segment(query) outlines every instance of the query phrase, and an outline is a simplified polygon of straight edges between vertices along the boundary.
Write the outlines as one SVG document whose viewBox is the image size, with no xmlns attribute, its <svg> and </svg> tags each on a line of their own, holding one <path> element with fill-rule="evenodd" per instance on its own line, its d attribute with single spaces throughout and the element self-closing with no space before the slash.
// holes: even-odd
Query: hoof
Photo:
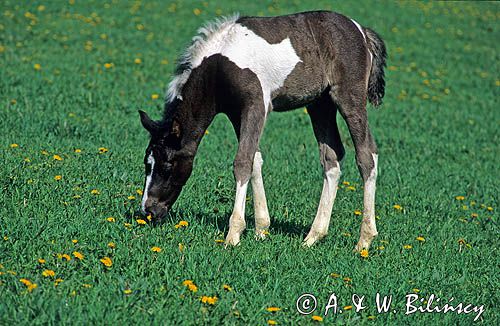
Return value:
<svg viewBox="0 0 500 326">
<path fill-rule="evenodd" d="M 309 233 L 302 244 L 305 247 L 310 247 L 323 238 L 326 234 L 321 234 L 317 232 L 310 231 Z"/>
<path fill-rule="evenodd" d="M 360 239 L 359 241 L 353 250 L 353 252 L 359 253 L 360 252 L 364 249 L 369 249 L 371 241 L 363 240 Z"/>
<path fill-rule="evenodd" d="M 255 233 L 255 239 L 258 240 L 264 240 L 268 237 L 267 236 L 269 233 L 267 229 L 263 229 L 257 230 L 256 228 Z"/>
<path fill-rule="evenodd" d="M 240 235 L 238 234 L 233 233 L 229 233 L 226 238 L 225 243 L 225 248 L 227 248 L 231 246 L 236 246 L 240 244 Z"/>
</svg>

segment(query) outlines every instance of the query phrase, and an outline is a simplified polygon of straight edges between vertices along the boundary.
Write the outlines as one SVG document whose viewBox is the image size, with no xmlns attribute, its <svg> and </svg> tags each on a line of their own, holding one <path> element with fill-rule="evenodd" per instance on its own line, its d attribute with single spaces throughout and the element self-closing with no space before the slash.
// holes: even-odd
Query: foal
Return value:
<svg viewBox="0 0 500 326">
<path fill-rule="evenodd" d="M 355 147 L 357 164 L 364 183 L 364 209 L 359 242 L 355 249 L 368 248 L 377 231 L 375 221 L 375 195 L 377 172 L 377 148 L 368 126 L 366 107 L 367 99 L 375 106 L 380 105 L 384 94 L 384 70 L 386 54 L 384 43 L 375 32 L 338 13 L 323 11 L 316 11 L 269 18 L 235 16 L 218 21 L 201 28 L 180 60 L 175 76 L 168 88 L 163 120 L 154 122 L 140 110 L 141 122 L 152 136 L 145 156 L 146 177 L 142 210 L 156 219 L 161 219 L 176 200 L 191 173 L 195 154 L 202 137 L 216 114 L 225 112 L 234 127 L 239 143 L 234 163 L 234 174 L 236 181 L 236 196 L 226 241 L 226 245 L 237 245 L 245 226 L 245 201 L 249 180 L 252 184 L 255 213 L 256 237 L 264 238 L 270 222 L 261 172 L 263 162 L 259 147 L 259 141 L 268 114 L 272 111 L 285 111 L 307 106 L 320 152 L 320 160 L 324 170 L 324 183 L 318 210 L 310 231 L 304 241 L 304 245 L 311 246 L 327 234 L 333 205 L 341 172 L 339 163 L 345 155 L 336 121 L 336 115 L 339 111 L 347 124 Z"/>
</svg>

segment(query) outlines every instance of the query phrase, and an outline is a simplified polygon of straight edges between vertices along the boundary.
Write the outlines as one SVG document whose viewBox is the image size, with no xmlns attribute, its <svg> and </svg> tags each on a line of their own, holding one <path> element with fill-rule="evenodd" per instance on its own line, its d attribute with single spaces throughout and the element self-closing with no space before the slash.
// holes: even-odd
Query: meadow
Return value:
<svg viewBox="0 0 500 326">
<path fill-rule="evenodd" d="M 499 128 L 500 62 L 498 49 L 500 9 L 498 3 L 379 1 L 171 1 L 25 1 L 3 0 L 0 6 L 0 312 L 0 324 L 222 324 L 226 325 L 389 324 L 471 324 L 477 313 L 405 313 L 405 295 L 417 294 L 426 301 L 432 293 L 445 302 L 485 305 L 478 322 L 488 325 L 499 325 L 499 287 Z M 303 109 L 270 115 L 261 144 L 264 160 L 263 173 L 272 223 L 269 236 L 264 242 L 254 240 L 251 191 L 247 199 L 247 230 L 239 247 L 224 249 L 223 242 L 234 199 L 233 159 L 237 142 L 226 116 L 218 116 L 202 140 L 193 174 L 163 225 L 151 226 L 138 212 L 144 179 L 143 157 L 149 136 L 140 124 L 137 109 L 146 110 L 154 119 L 161 116 L 164 92 L 174 70 L 176 58 L 189 43 L 199 25 L 218 16 L 234 14 L 268 16 L 315 9 L 336 10 L 379 32 L 388 47 L 387 88 L 383 106 L 377 109 L 368 107 L 371 128 L 379 147 L 379 173 L 376 207 L 379 234 L 366 257 L 352 251 L 359 236 L 363 190 L 347 129 L 342 119 L 338 118 L 347 153 L 328 236 L 309 250 L 300 246 L 315 215 L 323 180 L 318 151 L 307 112 Z M 302 315 L 297 311 L 296 300 L 303 293 L 315 294 L 319 305 L 312 314 Z M 376 293 L 394 296 L 390 312 L 378 313 L 375 306 Z M 338 297 L 338 311 L 324 316 L 325 306 L 332 292 Z M 351 295 L 365 296 L 366 309 L 356 312 Z"/>
</svg>

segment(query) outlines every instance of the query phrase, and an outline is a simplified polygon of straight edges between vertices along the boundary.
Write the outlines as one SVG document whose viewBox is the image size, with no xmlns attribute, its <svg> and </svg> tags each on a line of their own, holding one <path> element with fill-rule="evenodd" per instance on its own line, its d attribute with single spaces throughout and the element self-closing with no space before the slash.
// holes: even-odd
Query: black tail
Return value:
<svg viewBox="0 0 500 326">
<path fill-rule="evenodd" d="M 379 106 L 382 102 L 385 92 L 384 68 L 386 65 L 386 48 L 384 42 L 376 32 L 370 29 L 365 27 L 364 31 L 367 37 L 369 49 L 373 57 L 372 62 L 372 67 L 370 73 L 368 87 L 368 100 L 375 106 Z"/>
</svg>

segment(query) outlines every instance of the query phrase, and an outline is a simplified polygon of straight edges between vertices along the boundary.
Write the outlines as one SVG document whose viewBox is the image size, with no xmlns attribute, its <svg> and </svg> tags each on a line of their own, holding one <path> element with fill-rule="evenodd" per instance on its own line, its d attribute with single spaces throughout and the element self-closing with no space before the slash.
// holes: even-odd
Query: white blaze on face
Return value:
<svg viewBox="0 0 500 326">
<path fill-rule="evenodd" d="M 283 86 L 286 79 L 293 70 L 297 63 L 301 61 L 291 43 L 289 38 L 285 38 L 280 43 L 271 44 L 248 28 L 235 22 L 237 17 L 198 30 L 201 36 L 195 36 L 193 45 L 186 51 L 183 57 L 189 64 L 190 68 L 175 77 L 169 86 L 167 97 L 172 100 L 176 98 L 183 99 L 180 95 L 182 87 L 188 79 L 191 70 L 199 66 L 204 59 L 216 54 L 220 54 L 226 57 L 242 69 L 249 68 L 258 78 L 262 88 L 264 105 L 267 113 L 271 99 L 272 92 Z"/>
<path fill-rule="evenodd" d="M 148 196 L 148 194 L 153 175 L 153 170 L 155 162 L 153 155 L 151 151 L 147 159 L 148 164 L 150 164 L 150 169 L 149 173 L 146 177 L 146 181 L 143 193 L 142 204 L 141 202 L 141 207 L 144 213 L 145 213 L 145 206 Z"/>
</svg>

